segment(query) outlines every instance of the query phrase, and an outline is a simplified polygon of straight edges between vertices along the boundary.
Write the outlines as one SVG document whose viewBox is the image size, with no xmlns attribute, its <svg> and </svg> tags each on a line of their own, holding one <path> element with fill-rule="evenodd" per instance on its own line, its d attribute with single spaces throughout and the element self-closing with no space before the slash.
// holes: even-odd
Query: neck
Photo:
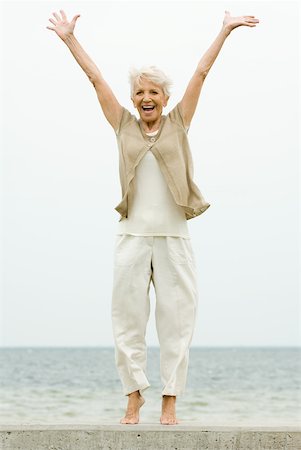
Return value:
<svg viewBox="0 0 301 450">
<path fill-rule="evenodd" d="M 161 120 L 161 118 L 160 118 L 155 121 L 151 122 L 146 122 L 142 120 L 141 120 L 143 128 L 145 132 L 152 132 L 158 130 L 160 126 Z"/>
</svg>

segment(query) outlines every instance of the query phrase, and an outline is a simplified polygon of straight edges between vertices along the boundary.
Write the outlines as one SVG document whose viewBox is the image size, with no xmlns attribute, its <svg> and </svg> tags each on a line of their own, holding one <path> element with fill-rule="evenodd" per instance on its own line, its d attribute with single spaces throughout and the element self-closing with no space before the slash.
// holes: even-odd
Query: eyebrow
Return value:
<svg viewBox="0 0 301 450">
<path fill-rule="evenodd" d="M 145 91 L 141 88 L 137 88 L 135 91 L 136 93 L 141 91 Z M 157 88 L 151 88 L 150 91 L 159 91 L 159 89 Z"/>
</svg>

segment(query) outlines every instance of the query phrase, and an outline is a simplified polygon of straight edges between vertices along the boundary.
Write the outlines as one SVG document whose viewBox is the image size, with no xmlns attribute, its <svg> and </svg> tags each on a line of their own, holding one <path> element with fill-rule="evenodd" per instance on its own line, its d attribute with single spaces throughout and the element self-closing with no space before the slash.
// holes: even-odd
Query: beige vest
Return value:
<svg viewBox="0 0 301 450">
<path fill-rule="evenodd" d="M 131 182 L 135 175 L 135 170 L 140 161 L 148 150 L 151 150 L 158 162 L 169 188 L 176 203 L 183 208 L 187 220 L 195 217 L 206 211 L 210 204 L 206 202 L 197 186 L 193 180 L 193 163 L 186 130 L 182 118 L 180 104 L 177 104 L 175 108 L 166 116 L 162 116 L 159 130 L 155 138 L 151 141 L 144 131 L 141 121 L 139 120 L 124 107 L 119 127 L 116 134 L 119 151 L 119 171 L 122 193 L 122 200 L 115 208 L 121 215 L 119 222 L 123 217 L 127 217 L 128 209 L 128 197 L 131 187 Z"/>
</svg>

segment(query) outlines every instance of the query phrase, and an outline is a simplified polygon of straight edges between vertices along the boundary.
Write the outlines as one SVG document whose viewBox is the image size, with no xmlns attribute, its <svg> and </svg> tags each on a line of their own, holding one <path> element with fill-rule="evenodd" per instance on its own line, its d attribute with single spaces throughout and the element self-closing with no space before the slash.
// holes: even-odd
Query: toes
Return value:
<svg viewBox="0 0 301 450">
<path fill-rule="evenodd" d="M 125 417 L 126 418 L 122 418 L 120 421 L 121 424 L 138 424 L 139 422 L 139 420 L 135 419 L 129 419 Z"/>
<path fill-rule="evenodd" d="M 163 425 L 174 425 L 179 423 L 177 419 L 174 417 L 167 418 L 163 417 L 160 418 L 160 423 Z"/>
</svg>

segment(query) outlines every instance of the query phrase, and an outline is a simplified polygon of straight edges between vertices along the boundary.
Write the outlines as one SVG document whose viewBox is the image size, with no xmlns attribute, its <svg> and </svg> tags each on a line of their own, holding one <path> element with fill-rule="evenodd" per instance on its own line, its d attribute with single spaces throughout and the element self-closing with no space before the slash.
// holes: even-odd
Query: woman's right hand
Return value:
<svg viewBox="0 0 301 450">
<path fill-rule="evenodd" d="M 47 29 L 55 31 L 58 36 L 63 40 L 64 40 L 70 35 L 72 35 L 74 30 L 77 19 L 81 16 L 79 14 L 74 16 L 71 22 L 68 22 L 65 12 L 62 10 L 60 10 L 61 16 L 63 17 L 60 17 L 56 12 L 52 13 L 56 20 L 55 20 L 51 18 L 49 20 L 54 26 L 55 27 L 46 26 Z"/>
</svg>

